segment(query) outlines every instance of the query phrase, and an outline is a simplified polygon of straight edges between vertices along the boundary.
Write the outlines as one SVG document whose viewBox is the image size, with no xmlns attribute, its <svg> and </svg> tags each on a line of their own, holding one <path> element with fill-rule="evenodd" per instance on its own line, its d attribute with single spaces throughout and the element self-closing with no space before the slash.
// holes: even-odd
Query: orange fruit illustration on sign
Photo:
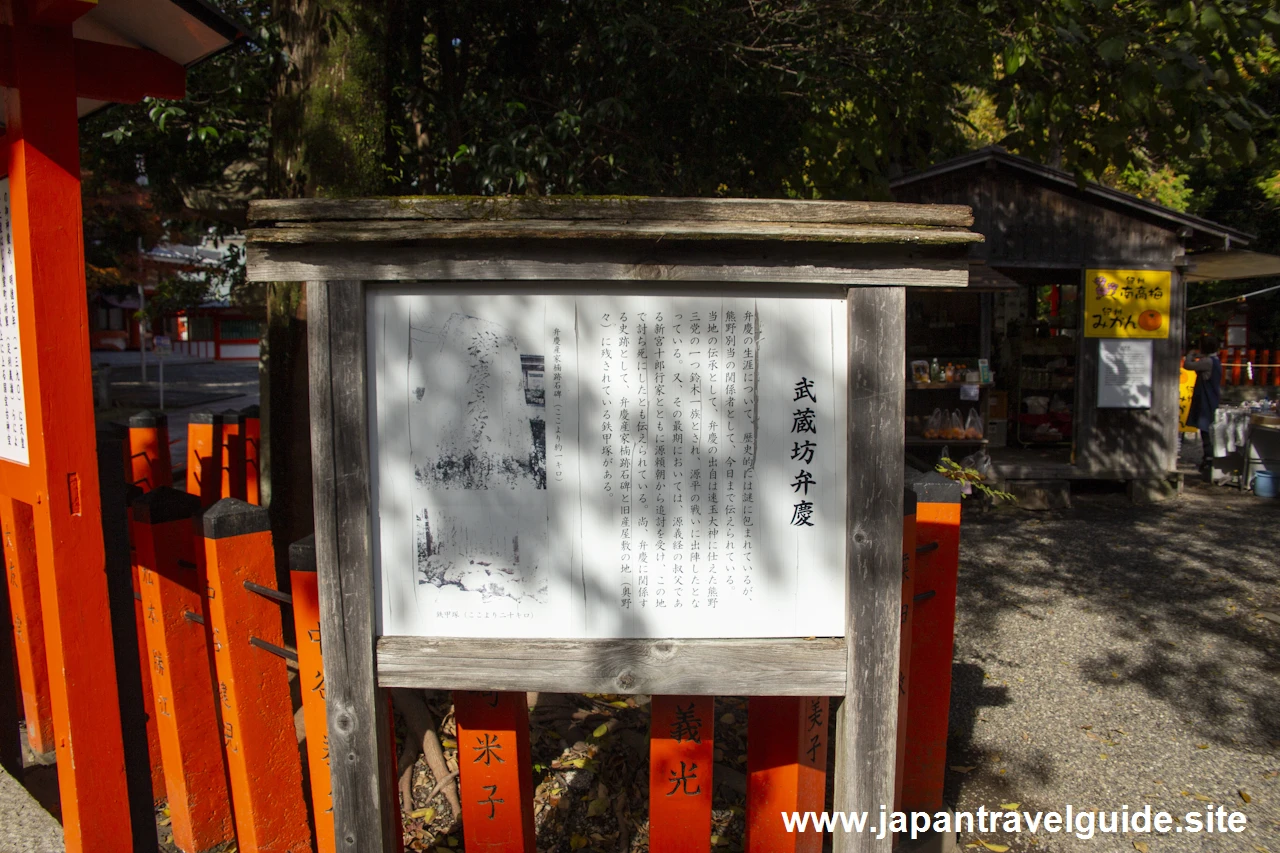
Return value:
<svg viewBox="0 0 1280 853">
<path fill-rule="evenodd" d="M 1139 327 L 1146 331 L 1155 331 L 1159 329 L 1163 322 L 1163 316 L 1160 311 L 1152 310 L 1146 310 L 1139 315 L 1138 322 Z"/>
</svg>

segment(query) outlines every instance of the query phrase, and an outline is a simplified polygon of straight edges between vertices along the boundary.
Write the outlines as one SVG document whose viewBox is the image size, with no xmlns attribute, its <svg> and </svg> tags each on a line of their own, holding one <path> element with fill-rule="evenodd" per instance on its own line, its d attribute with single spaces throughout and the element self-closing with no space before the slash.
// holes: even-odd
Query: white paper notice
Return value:
<svg viewBox="0 0 1280 853">
<path fill-rule="evenodd" d="M 22 370 L 22 362 L 9 183 L 6 177 L 0 180 L 0 459 L 25 465 L 29 464 L 26 416 Z"/>
<path fill-rule="evenodd" d="M 376 289 L 368 296 L 375 556 L 381 602 L 380 635 L 584 638 L 841 636 L 844 631 L 846 398 L 846 310 L 844 300 L 720 296 L 428 295 Z"/>
<path fill-rule="evenodd" d="M 1100 338 L 1099 346 L 1098 408 L 1151 408 L 1152 394 L 1153 344 L 1152 340 Z"/>
</svg>

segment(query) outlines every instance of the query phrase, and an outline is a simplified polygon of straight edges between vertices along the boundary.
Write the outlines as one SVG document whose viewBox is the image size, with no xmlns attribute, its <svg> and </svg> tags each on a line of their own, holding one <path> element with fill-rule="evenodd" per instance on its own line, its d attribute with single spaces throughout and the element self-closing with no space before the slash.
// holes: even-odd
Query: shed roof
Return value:
<svg viewBox="0 0 1280 853">
<path fill-rule="evenodd" d="M 245 34 L 237 23 L 204 0 L 102 0 L 95 7 L 74 21 L 71 32 L 76 39 L 124 47 L 148 49 L 188 68 L 227 48 Z M 77 101 L 78 115 L 83 117 L 105 106 L 108 102 L 80 97 Z M 4 103 L 0 98 L 0 125 L 4 120 Z"/>
<path fill-rule="evenodd" d="M 1247 245 L 1256 239 L 1255 235 L 1200 217 L 1178 211 L 1093 182 L 1080 183 L 1072 173 L 1040 164 L 1027 158 L 1012 154 L 1000 146 L 988 146 L 973 152 L 942 162 L 891 181 L 890 187 L 894 189 L 919 183 L 956 171 L 981 167 L 1007 168 L 1089 202 L 1117 210 L 1147 221 L 1153 220 L 1166 224 L 1172 229 L 1189 228 L 1203 236 L 1220 239 L 1229 248 L 1232 243 Z"/>
</svg>

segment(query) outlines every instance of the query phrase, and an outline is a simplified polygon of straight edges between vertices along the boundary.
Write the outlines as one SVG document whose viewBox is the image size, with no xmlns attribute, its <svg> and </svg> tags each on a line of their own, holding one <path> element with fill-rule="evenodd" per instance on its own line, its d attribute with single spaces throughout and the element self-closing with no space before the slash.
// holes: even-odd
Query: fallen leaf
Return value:
<svg viewBox="0 0 1280 853">
<path fill-rule="evenodd" d="M 1209 803 L 1214 802 L 1210 797 L 1200 794 L 1194 794 L 1193 798 L 1199 801 Z"/>
<path fill-rule="evenodd" d="M 1133 847 L 1140 853 L 1149 853 L 1150 847 L 1146 842 L 1138 841 L 1133 842 Z"/>
<path fill-rule="evenodd" d="M 457 848 L 459 845 L 459 839 L 454 835 L 449 835 L 446 839 L 447 844 L 451 848 Z"/>
<path fill-rule="evenodd" d="M 733 724 L 735 721 L 735 716 L 731 713 L 726 713 L 720 718 L 720 722 L 726 724 Z"/>
<path fill-rule="evenodd" d="M 1209 745 L 1207 743 L 1203 744 L 1196 744 L 1196 748 L 1201 750 L 1208 749 Z"/>
<path fill-rule="evenodd" d="M 588 816 L 594 817 L 599 816 L 605 813 L 609 806 L 609 801 L 605 798 L 596 798 L 590 802 L 587 811 Z"/>
<path fill-rule="evenodd" d="M 1243 802 L 1247 803 L 1245 804 L 1251 803 L 1251 797 L 1244 789 L 1239 789 L 1238 793 Z"/>
<path fill-rule="evenodd" d="M 1104 753 L 1103 753 L 1099 755 L 1100 760 L 1107 760 L 1108 756 Z"/>
<path fill-rule="evenodd" d="M 961 766 L 953 765 L 949 767 L 953 771 L 959 773 L 968 773 L 974 769 L 975 769 L 975 766 Z"/>
<path fill-rule="evenodd" d="M 597 738 L 597 739 L 602 737 L 609 732 L 607 723 L 601 723 L 593 732 L 593 737 Z"/>
<path fill-rule="evenodd" d="M 442 748 L 449 749 L 456 749 L 457 745 L 456 741 L 449 739 L 442 739 L 441 744 Z"/>
<path fill-rule="evenodd" d="M 718 835 L 712 835 L 710 838 L 711 845 L 716 847 L 728 845 L 728 839 Z"/>
<path fill-rule="evenodd" d="M 429 822 L 433 819 L 436 813 L 436 809 L 433 807 L 420 808 L 409 813 L 409 818 L 420 819 Z"/>
<path fill-rule="evenodd" d="M 586 847 L 589 843 L 589 839 L 584 836 L 576 834 L 572 834 L 570 843 L 571 849 L 576 850 Z"/>
<path fill-rule="evenodd" d="M 624 709 L 628 709 L 632 706 L 628 702 L 620 700 L 616 700 L 609 703 L 608 704 L 612 707 Z"/>
<path fill-rule="evenodd" d="M 1009 849 L 1009 846 L 1003 844 L 988 842 L 979 838 L 979 843 L 985 848 L 993 853 L 1008 853 Z"/>
<path fill-rule="evenodd" d="M 1004 803 L 1000 804 L 1000 809 L 1007 811 L 1017 811 L 1020 807 L 1020 803 L 1014 802 Z"/>
<path fill-rule="evenodd" d="M 1254 844 L 1253 849 L 1259 853 L 1271 853 L 1268 849 L 1260 845 Z"/>
</svg>

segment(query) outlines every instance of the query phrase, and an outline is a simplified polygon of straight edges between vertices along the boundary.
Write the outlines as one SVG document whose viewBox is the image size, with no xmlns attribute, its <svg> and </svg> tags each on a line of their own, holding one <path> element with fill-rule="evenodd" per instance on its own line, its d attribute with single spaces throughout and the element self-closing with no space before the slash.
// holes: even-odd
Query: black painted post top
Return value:
<svg viewBox="0 0 1280 853">
<path fill-rule="evenodd" d="M 926 503 L 961 503 L 962 495 L 960 483 L 933 471 L 923 472 L 907 467 L 905 478 L 907 488 L 915 493 L 917 500 Z"/>
<path fill-rule="evenodd" d="M 95 430 L 96 436 L 99 441 L 123 441 L 127 436 L 127 428 L 118 423 L 112 422 L 97 424 Z"/>
<path fill-rule="evenodd" d="M 240 410 L 240 414 L 245 418 L 260 418 L 260 406 L 257 404 L 253 404 Z"/>
<path fill-rule="evenodd" d="M 139 499 L 146 493 L 144 489 L 135 484 L 129 484 L 126 488 L 126 503 L 132 508 L 135 502 Z"/>
<path fill-rule="evenodd" d="M 140 523 L 154 525 L 195 518 L 200 515 L 201 505 L 199 497 L 167 486 L 162 486 L 144 494 L 132 503 L 134 520 Z"/>
<path fill-rule="evenodd" d="M 189 418 L 189 422 L 195 424 L 207 424 L 220 425 L 222 422 L 222 416 L 211 412 L 197 412 L 191 414 Z"/>
<path fill-rule="evenodd" d="M 222 423 L 227 424 L 236 424 L 243 425 L 246 417 L 242 411 L 234 409 L 226 409 L 221 414 Z"/>
<path fill-rule="evenodd" d="M 266 508 L 254 505 L 236 498 L 225 498 L 218 501 L 204 513 L 202 522 L 205 538 L 215 540 L 269 531 L 270 527 L 269 513 Z"/>
<path fill-rule="evenodd" d="M 289 565 L 290 571 L 299 572 L 316 572 L 315 539 L 314 534 L 293 542 L 289 547 Z"/>
<path fill-rule="evenodd" d="M 137 413 L 130 417 L 128 422 L 130 428 L 146 428 L 167 427 L 167 413 L 145 410 Z"/>
<path fill-rule="evenodd" d="M 904 490 L 904 495 L 903 512 L 904 516 L 912 516 L 917 514 L 917 496 L 909 484 Z"/>
</svg>

